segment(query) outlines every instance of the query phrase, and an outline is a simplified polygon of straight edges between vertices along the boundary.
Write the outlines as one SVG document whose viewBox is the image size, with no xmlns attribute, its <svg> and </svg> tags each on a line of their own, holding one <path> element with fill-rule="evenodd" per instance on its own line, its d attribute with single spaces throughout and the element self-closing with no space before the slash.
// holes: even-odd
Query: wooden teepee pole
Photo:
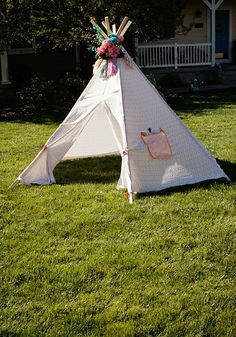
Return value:
<svg viewBox="0 0 236 337">
<path fill-rule="evenodd" d="M 116 26 L 114 23 L 112 26 L 112 31 L 110 25 L 109 18 L 110 17 L 106 16 L 104 21 L 102 21 L 102 24 L 105 29 L 106 29 L 107 33 L 106 34 L 92 18 L 90 21 L 95 28 L 96 28 L 98 32 L 100 32 L 105 39 L 107 39 L 110 34 L 124 35 L 130 26 L 132 22 L 133 21 L 129 21 L 127 16 L 123 19 L 117 31 L 116 30 Z"/>
<path fill-rule="evenodd" d="M 105 39 L 109 38 L 108 37 L 107 34 L 103 31 L 93 19 L 92 19 L 89 21 L 93 24 L 92 25 L 96 27 L 98 31 L 102 34 Z"/>
<path fill-rule="evenodd" d="M 125 26 L 128 20 L 128 18 L 129 17 L 125 16 L 122 22 L 121 23 L 121 24 L 117 31 L 117 35 L 120 35 L 121 33 L 121 32 Z"/>
<path fill-rule="evenodd" d="M 123 29 L 120 34 L 123 36 L 124 36 L 124 35 L 132 23 L 132 21 L 128 21 Z"/>
<path fill-rule="evenodd" d="M 107 32 L 108 35 L 112 33 L 110 26 L 110 24 L 108 16 L 106 16 L 105 19 L 105 21 Z"/>
</svg>

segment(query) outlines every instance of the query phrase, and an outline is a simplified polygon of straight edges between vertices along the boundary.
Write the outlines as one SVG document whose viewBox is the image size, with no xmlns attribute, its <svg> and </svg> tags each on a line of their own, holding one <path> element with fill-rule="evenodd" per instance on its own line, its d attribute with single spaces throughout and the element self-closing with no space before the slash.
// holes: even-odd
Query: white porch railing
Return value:
<svg viewBox="0 0 236 337">
<path fill-rule="evenodd" d="M 190 66 L 211 65 L 211 43 L 182 44 L 173 43 L 175 44 L 162 44 L 138 45 L 138 55 L 137 60 L 139 67 L 144 68 L 156 68 L 173 67 L 176 69 L 179 67 Z"/>
</svg>

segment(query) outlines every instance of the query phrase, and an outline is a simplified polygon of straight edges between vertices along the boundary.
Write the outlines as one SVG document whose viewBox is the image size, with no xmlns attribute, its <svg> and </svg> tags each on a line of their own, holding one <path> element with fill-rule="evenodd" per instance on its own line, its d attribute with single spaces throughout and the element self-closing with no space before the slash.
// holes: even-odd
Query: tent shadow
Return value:
<svg viewBox="0 0 236 337">
<path fill-rule="evenodd" d="M 98 184 L 103 184 L 117 182 L 120 176 L 121 160 L 120 156 L 116 155 L 109 156 L 95 157 L 63 161 L 58 164 L 54 171 L 55 178 L 58 184 L 73 184 L 78 183 L 83 184 L 87 183 Z"/>
<path fill-rule="evenodd" d="M 208 180 L 193 184 L 189 184 L 180 186 L 172 187 L 165 189 L 165 190 L 142 193 L 137 194 L 137 196 L 135 197 L 139 198 L 137 199 L 151 196 L 166 196 L 171 195 L 175 193 L 182 193 L 189 192 L 198 188 L 207 189 L 211 188 L 215 183 L 222 184 L 228 184 L 228 181 L 224 178 L 219 178 L 221 179 L 212 180 Z"/>
<path fill-rule="evenodd" d="M 150 196 L 158 195 L 159 196 L 167 196 L 173 194 L 173 193 L 188 192 L 197 188 L 207 189 L 211 188 L 214 184 L 230 184 L 226 178 L 222 178 L 218 179 L 215 179 L 203 181 L 198 183 L 185 185 L 181 186 L 172 187 L 164 190 L 137 194 L 137 198 L 142 198 Z M 216 159 L 217 162 L 230 179 L 232 183 L 236 182 L 236 163 L 232 163 L 227 161 L 219 160 L 221 159 Z"/>
<path fill-rule="evenodd" d="M 57 183 L 64 185 L 79 183 L 82 184 L 88 183 L 97 184 L 116 183 L 119 179 L 121 163 L 121 158 L 117 155 L 113 155 L 109 156 L 95 157 L 72 160 L 68 160 L 60 162 L 55 169 L 54 173 Z M 194 184 L 174 187 L 162 191 L 143 193 L 138 194 L 138 197 L 153 195 L 167 195 L 178 192 L 184 192 L 189 191 L 197 187 L 209 189 L 215 182 L 220 183 L 227 183 L 227 179 L 221 178 L 223 179 L 209 180 Z M 236 163 L 232 163 L 228 161 L 224 161 L 216 158 L 216 161 L 231 180 L 231 182 L 236 182 Z"/>
<path fill-rule="evenodd" d="M 235 88 L 230 88 L 226 90 L 215 90 L 206 92 L 202 92 L 195 94 L 189 93 L 181 95 L 173 95 L 167 96 L 167 101 L 170 106 L 179 114 L 179 116 L 183 118 L 190 115 L 199 116 L 205 115 L 208 110 L 214 110 L 218 108 L 223 108 L 225 104 L 231 104 L 236 101 L 236 92 Z"/>
<path fill-rule="evenodd" d="M 236 182 L 236 163 L 232 163 L 228 161 L 226 161 L 216 158 L 216 160 L 218 164 L 227 175 L 230 178 L 231 182 Z"/>
<path fill-rule="evenodd" d="M 19 337 L 23 336 L 23 334 L 14 332 L 12 331 L 0 330 L 0 336 L 3 337 Z"/>
<path fill-rule="evenodd" d="M 69 112 L 57 111 L 48 112 L 44 111 L 42 113 L 38 112 L 31 113 L 23 115 L 18 114 L 11 116 L 9 112 L 9 116 L 1 116 L 0 114 L 0 121 L 11 122 L 22 124 L 26 123 L 41 124 L 48 125 L 61 123 L 65 118 Z"/>
</svg>

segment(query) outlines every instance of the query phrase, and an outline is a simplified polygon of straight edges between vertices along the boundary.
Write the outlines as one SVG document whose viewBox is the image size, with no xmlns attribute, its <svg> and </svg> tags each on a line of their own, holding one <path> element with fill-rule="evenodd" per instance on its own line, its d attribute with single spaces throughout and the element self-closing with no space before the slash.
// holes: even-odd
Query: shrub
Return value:
<svg viewBox="0 0 236 337">
<path fill-rule="evenodd" d="M 16 92 L 17 102 L 35 108 L 40 108 L 47 104 L 55 104 L 64 102 L 78 97 L 86 84 L 84 80 L 77 75 L 71 75 L 67 72 L 64 77 L 58 80 L 48 79 L 34 75 L 28 83 L 20 90 Z"/>
<path fill-rule="evenodd" d="M 155 88 L 159 90 L 161 89 L 161 85 L 160 81 L 155 75 L 153 72 L 149 72 L 151 73 L 146 74 L 147 79 L 152 83 L 150 84 L 153 84 Z"/>
<path fill-rule="evenodd" d="M 62 97 L 64 101 L 69 99 L 69 100 L 73 98 L 77 98 L 86 86 L 86 80 L 83 79 L 77 74 L 72 75 L 68 73 L 66 73 L 64 78 L 62 79 L 61 79 L 60 83 L 61 97 Z"/>
<path fill-rule="evenodd" d="M 186 86 L 186 82 L 184 80 L 179 74 L 175 73 L 171 73 L 163 76 L 160 80 L 161 86 L 164 88 L 170 88 L 185 87 Z"/>
<path fill-rule="evenodd" d="M 53 81 L 37 77 L 38 76 L 33 76 L 31 79 L 20 91 L 16 92 L 17 101 L 24 104 L 25 105 L 35 107 L 40 107 L 44 105 L 45 104 L 50 103 L 55 99 L 56 89 Z"/>
</svg>

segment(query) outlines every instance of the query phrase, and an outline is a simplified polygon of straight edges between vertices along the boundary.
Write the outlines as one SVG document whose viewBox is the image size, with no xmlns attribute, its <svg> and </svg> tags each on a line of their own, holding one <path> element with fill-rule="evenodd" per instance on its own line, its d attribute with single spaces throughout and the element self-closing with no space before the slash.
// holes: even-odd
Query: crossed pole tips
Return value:
<svg viewBox="0 0 236 337">
<path fill-rule="evenodd" d="M 132 21 L 129 20 L 127 16 L 125 16 L 120 25 L 118 29 L 119 30 L 116 30 L 116 26 L 114 23 L 112 26 L 112 30 L 111 28 L 108 15 L 106 16 L 104 21 L 102 23 L 103 27 L 106 29 L 106 32 L 103 31 L 96 22 L 92 19 L 90 21 L 95 28 L 102 34 L 105 39 L 107 39 L 110 34 L 114 34 L 119 35 L 125 36 L 124 35 L 130 26 L 132 22 Z"/>
</svg>

